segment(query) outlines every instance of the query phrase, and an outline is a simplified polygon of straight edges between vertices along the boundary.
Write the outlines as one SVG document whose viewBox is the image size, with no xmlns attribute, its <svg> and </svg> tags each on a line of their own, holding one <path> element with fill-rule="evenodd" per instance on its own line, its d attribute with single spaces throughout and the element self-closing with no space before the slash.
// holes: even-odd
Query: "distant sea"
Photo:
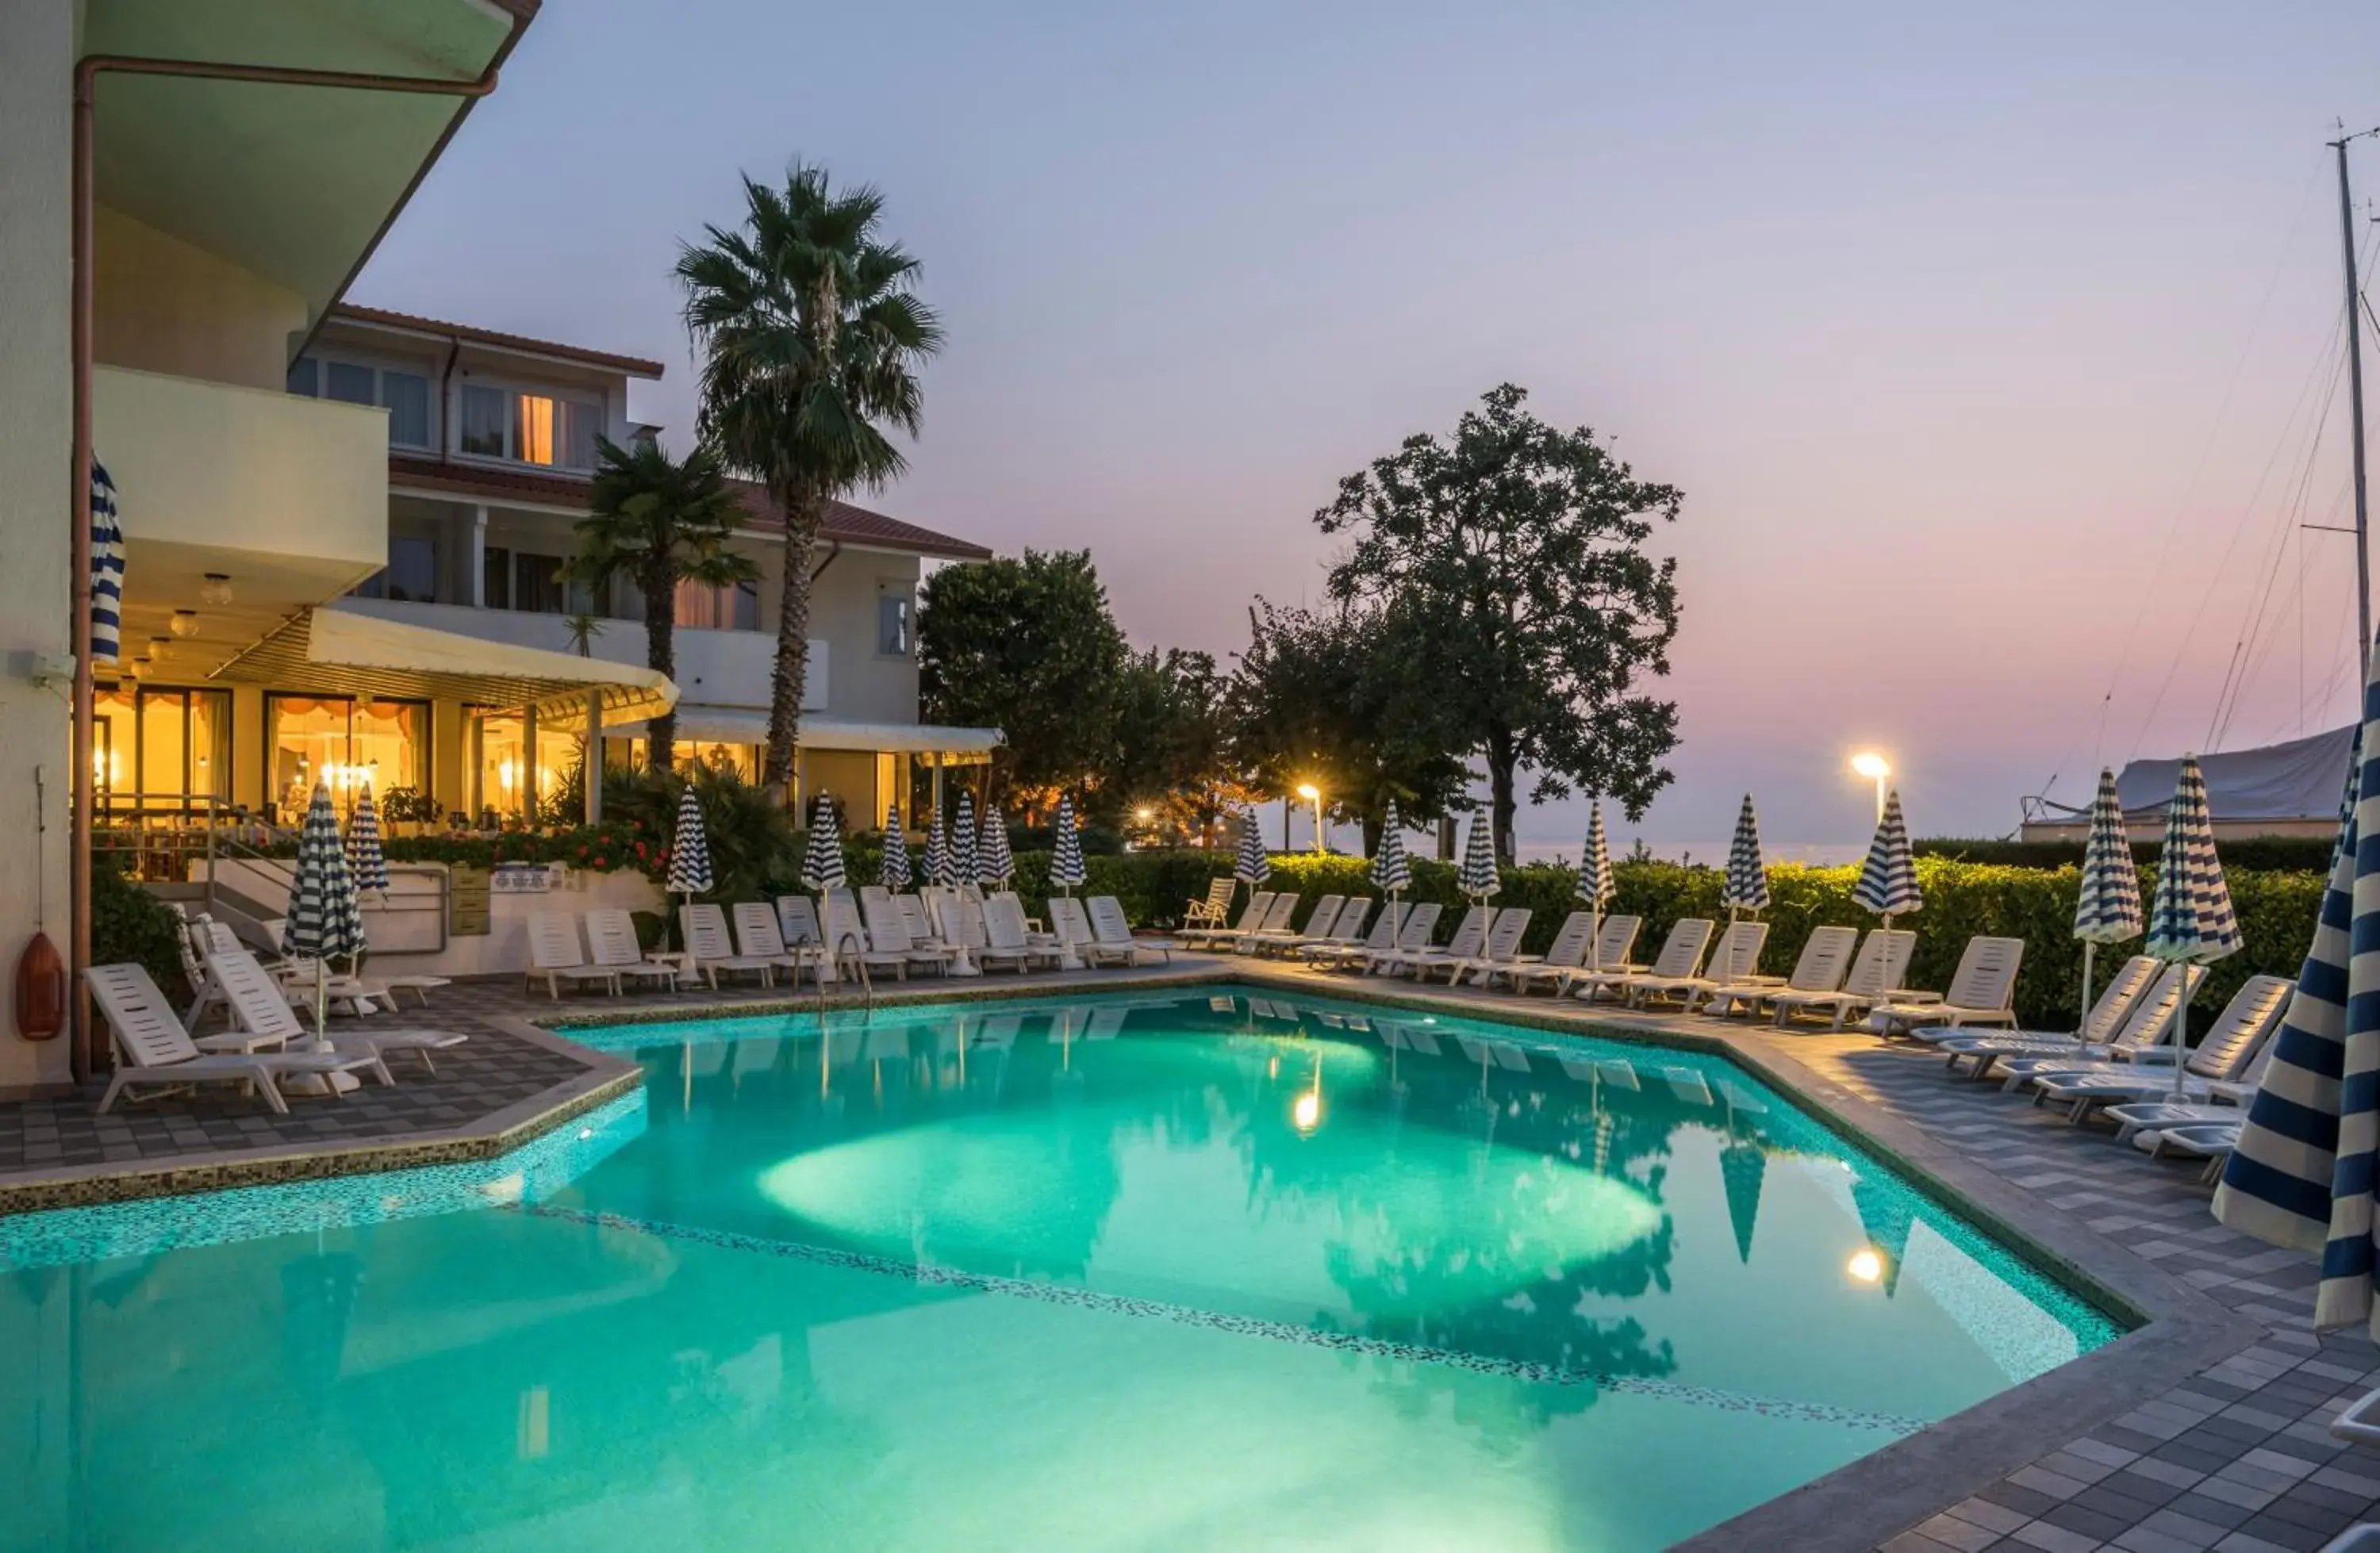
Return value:
<svg viewBox="0 0 2380 1553">
<path fill-rule="evenodd" d="M 1865 857 L 1866 843 L 1775 843 L 1764 840 L 1763 852 L 1767 862 L 1830 866 L 1858 863 Z M 1723 867 L 1730 843 L 1723 838 L 1713 841 L 1674 842 L 1645 842 L 1646 849 L 1662 861 L 1696 863 Z M 1580 842 L 1533 842 L 1522 839 L 1515 844 L 1521 862 L 1575 862 L 1580 855 Z M 1614 834 L 1609 844 L 1615 860 L 1633 852 L 1636 838 Z"/>
</svg>

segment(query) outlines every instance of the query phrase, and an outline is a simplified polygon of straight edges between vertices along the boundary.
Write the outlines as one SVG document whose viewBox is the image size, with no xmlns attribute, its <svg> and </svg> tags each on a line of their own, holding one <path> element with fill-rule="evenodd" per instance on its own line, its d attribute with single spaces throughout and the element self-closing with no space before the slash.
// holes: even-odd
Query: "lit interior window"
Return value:
<svg viewBox="0 0 2380 1553">
<path fill-rule="evenodd" d="M 522 394 L 517 399 L 518 432 L 518 457 L 522 462 L 549 466 L 555 463 L 555 401 L 547 397 Z"/>
</svg>

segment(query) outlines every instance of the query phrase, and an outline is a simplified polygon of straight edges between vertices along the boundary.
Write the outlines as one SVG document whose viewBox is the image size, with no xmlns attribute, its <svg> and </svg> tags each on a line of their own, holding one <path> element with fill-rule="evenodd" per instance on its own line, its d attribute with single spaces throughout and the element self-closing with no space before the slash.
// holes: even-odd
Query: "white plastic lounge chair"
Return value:
<svg viewBox="0 0 2380 1553">
<path fill-rule="evenodd" d="M 780 937 L 788 950 L 798 955 L 806 950 L 822 952 L 824 935 L 814 902 L 808 895 L 791 894 L 778 897 L 775 904 Z"/>
<path fill-rule="evenodd" d="M 285 1112 L 288 1108 L 275 1080 L 281 1076 L 371 1071 L 385 1078 L 385 1070 L 377 1057 L 330 1053 L 209 1053 L 200 1051 L 143 966 L 127 964 L 89 967 L 84 979 L 109 1028 L 118 1063 L 96 1110 L 104 1115 L 123 1097 L 135 1090 L 166 1091 L 204 1083 L 237 1083 L 253 1089 L 273 1111 Z"/>
<path fill-rule="evenodd" d="M 2117 1142 L 2127 1142 L 2137 1131 L 2209 1122 L 2236 1122 L 2245 1114 L 2260 1089 L 2278 1043 L 2276 1035 L 2267 1037 L 2237 1080 L 2209 1082 L 2204 1098 L 2180 1102 L 2160 1099 L 2143 1099 L 2104 1107 L 2100 1113 L 2118 1125 Z"/>
<path fill-rule="evenodd" d="M 1716 972 L 1703 996 L 1703 1011 L 1713 1014 L 1740 1011 L 1756 1018 L 1765 1001 L 1780 991 L 1829 993 L 1840 989 L 1850 967 L 1859 931 L 1845 926 L 1822 926 L 1812 928 L 1804 940 L 1791 973 L 1781 980 L 1773 977 L 1756 977 L 1736 981 L 1720 980 Z"/>
<path fill-rule="evenodd" d="M 1237 923 L 1231 928 L 1203 928 L 1176 935 L 1188 947 L 1213 947 L 1226 945 L 1256 930 L 1264 924 L 1277 896 L 1276 892 L 1253 892 Z"/>
<path fill-rule="evenodd" d="M 1897 990 L 1913 954 L 1916 937 L 1914 930 L 1876 928 L 1869 931 L 1862 942 L 1841 989 L 1831 993 L 1780 991 L 1771 996 L 1777 1025 L 1787 1026 L 1794 1016 L 1807 1013 L 1825 1013 L 1831 1016 L 1831 1028 L 1840 1030 L 1850 1013 L 1861 1012 Z"/>
<path fill-rule="evenodd" d="M 2014 990 L 2026 943 L 2022 938 L 1977 935 L 1970 938 L 1947 991 L 1938 998 L 1897 991 L 1890 1001 L 1871 1006 L 1868 1015 L 1869 1027 L 1887 1037 L 1901 1035 L 1920 1024 L 1931 1026 L 1999 1025 L 2013 1028 L 2018 1021 L 2012 1005 Z"/>
<path fill-rule="evenodd" d="M 1487 986 L 1489 974 L 1498 967 L 1511 968 L 1515 963 L 1534 912 L 1531 908 L 1506 908 L 1499 912 L 1480 952 L 1472 957 L 1445 965 L 1449 985 L 1459 983 L 1468 975 L 1475 985 Z M 1418 979 L 1427 980 L 1429 973 L 1440 967 L 1435 965 L 1422 966 L 1417 973 Z"/>
<path fill-rule="evenodd" d="M 292 1009 L 269 972 L 246 950 L 217 952 L 209 958 L 209 970 L 226 999 L 234 1022 L 234 1030 L 195 1042 L 203 1049 L 270 1048 L 285 1051 L 306 1049 L 304 1043 L 316 1041 L 316 1034 Z M 384 1059 L 393 1052 L 410 1051 L 428 1073 L 436 1073 L 431 1053 L 466 1044 L 466 1036 L 458 1032 L 375 1027 L 365 1031 L 334 1031 L 327 1037 L 333 1050 L 344 1056 Z M 384 1066 L 370 1071 L 389 1083 Z"/>
<path fill-rule="evenodd" d="M 1596 935 L 1596 943 L 1572 965 L 1562 966 L 1548 965 L 1522 971 L 1514 978 L 1515 989 L 1524 993 L 1539 984 L 1551 987 L 1558 995 L 1569 989 L 1579 976 L 1607 973 L 1617 975 L 1632 974 L 1651 968 L 1629 960 L 1643 923 L 1639 915 L 1605 915 Z"/>
<path fill-rule="evenodd" d="M 2077 1031 L 2071 1033 L 2022 1030 L 2003 1031 L 2000 1037 L 2037 1041 L 2047 1044 L 2077 1042 L 2105 1044 L 2121 1025 L 2132 1002 L 2145 991 L 2157 974 L 2159 963 L 2147 955 L 2135 955 L 2121 963 L 2108 979 Z M 1911 1039 L 1939 1046 L 1973 1038 L 1973 1033 L 1948 1025 L 1937 1026 L 1920 1025 L 1907 1031 Z"/>
<path fill-rule="evenodd" d="M 1651 1007 L 1655 1000 L 1671 997 L 1680 998 L 1683 1011 L 1692 1012 L 1698 998 L 1724 985 L 1738 985 L 1750 981 L 1757 973 L 1758 957 L 1769 931 L 1768 923 L 1743 919 L 1727 926 L 1710 955 L 1708 976 L 1663 977 L 1656 973 L 1630 976 L 1616 985 L 1632 1007 Z"/>
<path fill-rule="evenodd" d="M 552 999 L 559 1001 L 561 984 L 566 981 L 576 986 L 592 985 L 617 996 L 622 987 L 618 971 L 590 962 L 580 941 L 577 922 L 565 914 L 541 912 L 531 914 L 527 924 L 532 962 L 525 976 L 525 989 L 531 989 L 542 978 Z"/>
<path fill-rule="evenodd" d="M 837 974 L 858 977 L 864 970 L 870 977 L 878 971 L 890 971 L 897 980 L 905 980 L 910 951 L 905 936 L 898 946 L 880 945 L 868 934 L 861 908 L 853 892 L 845 887 L 827 891 L 824 896 L 824 926 Z M 956 941 L 971 950 L 983 948 L 981 901 L 963 895 L 954 895 L 945 902 L 946 912 L 956 928 Z"/>
<path fill-rule="evenodd" d="M 323 995 L 331 1009 L 362 1016 L 382 1011 L 395 1012 L 396 1005 L 391 988 L 378 980 L 367 981 L 327 969 L 320 980 Z M 282 957 L 264 964 L 293 1004 L 311 1009 L 317 990 L 316 968 L 313 960 Z M 217 952 L 246 952 L 248 947 L 227 925 L 200 913 L 190 924 L 190 943 L 202 965 L 207 956 Z M 210 982 L 202 986 L 188 1019 L 194 1027 L 207 1010 L 221 1000 Z M 278 932 L 278 919 L 270 925 Z"/>
<path fill-rule="evenodd" d="M 2196 1123 L 2163 1129 L 2144 1129 L 2133 1134 L 2131 1144 L 2155 1158 L 2175 1157 L 2204 1159 L 2207 1164 L 2200 1178 L 2202 1184 L 2211 1184 L 2220 1174 L 2224 1162 L 2235 1149 L 2245 1121 Z"/>
<path fill-rule="evenodd" d="M 764 987 L 774 984 L 771 965 L 768 960 L 745 957 L 736 950 L 730 936 L 724 913 L 716 903 L 689 903 L 680 907 L 680 927 L 693 970 L 715 991 L 721 972 L 756 974 Z"/>
<path fill-rule="evenodd" d="M 1500 978 L 1520 990 L 1524 977 L 1544 975 L 1550 981 L 1551 974 L 1583 965 L 1592 948 L 1596 924 L 1593 913 L 1575 909 L 1567 915 L 1543 955 L 1516 954 L 1487 969 L 1479 984 L 1491 987 Z"/>
<path fill-rule="evenodd" d="M 1162 940 L 1145 940 L 1135 938 L 1119 901 L 1111 895 L 1089 896 L 1087 904 L 1095 941 L 1084 952 L 1093 965 L 1115 962 L 1128 966 L 1149 963 L 1151 957 L 1162 962 L 1170 962 L 1172 945 Z"/>
<path fill-rule="evenodd" d="M 932 919 L 921 898 L 914 892 L 894 895 L 894 904 L 908 929 L 913 949 L 931 951 L 943 955 L 947 961 L 947 950 L 935 933 Z"/>
<path fill-rule="evenodd" d="M 779 913 L 771 902 L 749 901 L 730 904 L 729 916 L 738 955 L 744 959 L 762 961 L 773 971 L 783 970 L 789 985 L 797 986 L 804 965 L 816 965 L 815 950 L 797 954 L 789 949 L 782 934 Z"/>
<path fill-rule="evenodd" d="M 2164 1043 L 2169 1038 L 2185 984 L 2192 992 L 2204 978 L 2204 966 L 2168 967 L 2131 1002 L 2116 1032 L 2105 1043 L 2080 1043 L 2065 1037 L 1974 1035 L 1935 1043 L 1955 1072 L 1961 1061 L 1969 1064 L 1970 1076 L 1980 1078 L 2014 1070 L 2044 1071 L 2102 1060 L 2171 1061 L 2171 1051 Z"/>
<path fill-rule="evenodd" d="M 1047 907 L 1054 940 L 1061 946 L 1071 949 L 1082 955 L 1097 941 L 1083 900 L 1075 897 L 1060 896 L 1048 899 Z M 1082 962 L 1088 966 L 1093 964 L 1086 955 Z"/>
<path fill-rule="evenodd" d="M 682 970 L 678 963 L 647 958 L 638 944 L 632 915 L 624 908 L 594 908 L 585 913 L 583 918 L 592 964 L 616 973 L 623 981 L 657 982 L 665 989 L 675 989 Z"/>
<path fill-rule="evenodd" d="M 922 945 L 899 901 L 882 890 L 862 891 L 858 903 L 870 950 L 880 954 L 901 956 L 901 980 L 909 969 L 947 974 L 952 959 L 952 952 L 938 945 Z"/>
<path fill-rule="evenodd" d="M 1296 954 L 1308 957 L 1316 949 L 1352 948 L 1364 944 L 1376 903 L 1370 897 L 1355 896 L 1346 900 L 1339 917 L 1328 938 L 1299 946 Z"/>
<path fill-rule="evenodd" d="M 1291 954 L 1305 945 L 1328 940 L 1335 930 L 1337 921 L 1347 898 L 1342 894 L 1333 893 L 1322 896 L 1309 913 L 1302 928 L 1295 930 L 1267 928 L 1243 940 L 1236 948 L 1241 953 Z"/>
<path fill-rule="evenodd" d="M 1718 926 L 1709 918 L 1682 918 L 1673 923 L 1648 973 L 1658 977 L 1671 980 L 1696 976 Z M 1631 976 L 1646 972 L 1647 967 L 1608 967 L 1603 970 L 1576 973 L 1565 978 L 1562 989 L 1590 1002 L 1603 990 L 1614 990 Z"/>
<path fill-rule="evenodd" d="M 2216 1085 L 2238 1084 L 2277 1028 L 2295 986 L 2289 978 L 2273 976 L 2249 977 L 2182 1062 L 2181 1099 L 2210 1099 Z M 2175 1086 L 2167 1074 L 2146 1074 L 2138 1063 L 2100 1062 L 2072 1069 L 2033 1073 L 2031 1079 L 2037 1103 L 2058 1102 L 2070 1106 L 2070 1122 L 2078 1124 L 2098 1106 L 2171 1094 Z"/>
<path fill-rule="evenodd" d="M 1185 904 L 1183 925 L 1184 930 L 1224 927 L 1228 921 L 1228 910 L 1237 881 L 1227 875 L 1212 880 L 1205 899 L 1192 898 Z"/>
<path fill-rule="evenodd" d="M 1295 892 L 1284 892 L 1276 895 L 1256 928 L 1228 940 L 1228 946 L 1240 953 L 1252 953 L 1260 945 L 1269 941 L 1293 940 L 1291 924 L 1299 898 Z"/>
<path fill-rule="evenodd" d="M 1408 949 L 1402 940 L 1396 950 L 1374 958 L 1366 968 L 1373 973 L 1392 975 L 1418 974 L 1425 965 L 1466 961 L 1480 954 L 1496 915 L 1496 908 L 1475 904 L 1468 908 L 1446 946 L 1433 947 L 1426 942 Z"/>
<path fill-rule="evenodd" d="M 1341 934 L 1331 943 L 1305 946 L 1300 954 L 1309 965 L 1320 969 L 1333 969 L 1361 964 L 1369 956 L 1393 948 L 1402 925 L 1414 908 L 1403 902 L 1388 902 L 1359 938 Z"/>
<path fill-rule="evenodd" d="M 1064 952 L 1051 942 L 1034 943 L 1019 898 L 1012 892 L 1001 892 L 987 897 L 983 906 L 987 942 L 976 957 L 986 971 L 1006 965 L 1024 974 L 1038 965 L 1058 966 Z"/>
</svg>

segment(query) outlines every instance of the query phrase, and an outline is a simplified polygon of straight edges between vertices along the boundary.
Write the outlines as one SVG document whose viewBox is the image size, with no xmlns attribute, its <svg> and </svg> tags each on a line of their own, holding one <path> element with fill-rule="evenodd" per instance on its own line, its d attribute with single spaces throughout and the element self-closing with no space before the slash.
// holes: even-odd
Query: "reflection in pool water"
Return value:
<svg viewBox="0 0 2380 1553">
<path fill-rule="evenodd" d="M 0 1221 L 0 1392 L 30 1403 L 0 1413 L 0 1489 L 29 1512 L 0 1520 L 0 1547 L 577 1547 L 1625 1549 L 1659 1547 L 2110 1339 L 2112 1324 L 1719 1060 L 1333 1004 L 1205 989 L 1194 994 L 889 1012 L 818 1023 L 804 1017 L 589 1033 L 645 1065 L 646 1093 L 500 1164 Z"/>
</svg>

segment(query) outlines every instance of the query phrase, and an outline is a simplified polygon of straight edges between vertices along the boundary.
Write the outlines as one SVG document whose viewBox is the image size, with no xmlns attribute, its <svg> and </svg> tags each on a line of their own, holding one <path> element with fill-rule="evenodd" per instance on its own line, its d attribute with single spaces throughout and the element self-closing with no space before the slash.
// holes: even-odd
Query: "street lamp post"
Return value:
<svg viewBox="0 0 2380 1553">
<path fill-rule="evenodd" d="M 1852 758 L 1851 768 L 1855 774 L 1874 781 L 1877 820 L 1881 822 L 1884 816 L 1888 795 L 1888 781 L 1892 773 L 1892 767 L 1881 754 L 1870 751 L 1856 754 Z"/>
<path fill-rule="evenodd" d="M 1317 784 L 1310 782 L 1298 785 L 1295 795 L 1312 805 L 1315 826 L 1315 850 L 1318 855 L 1328 851 L 1325 839 L 1321 792 Z"/>
</svg>

